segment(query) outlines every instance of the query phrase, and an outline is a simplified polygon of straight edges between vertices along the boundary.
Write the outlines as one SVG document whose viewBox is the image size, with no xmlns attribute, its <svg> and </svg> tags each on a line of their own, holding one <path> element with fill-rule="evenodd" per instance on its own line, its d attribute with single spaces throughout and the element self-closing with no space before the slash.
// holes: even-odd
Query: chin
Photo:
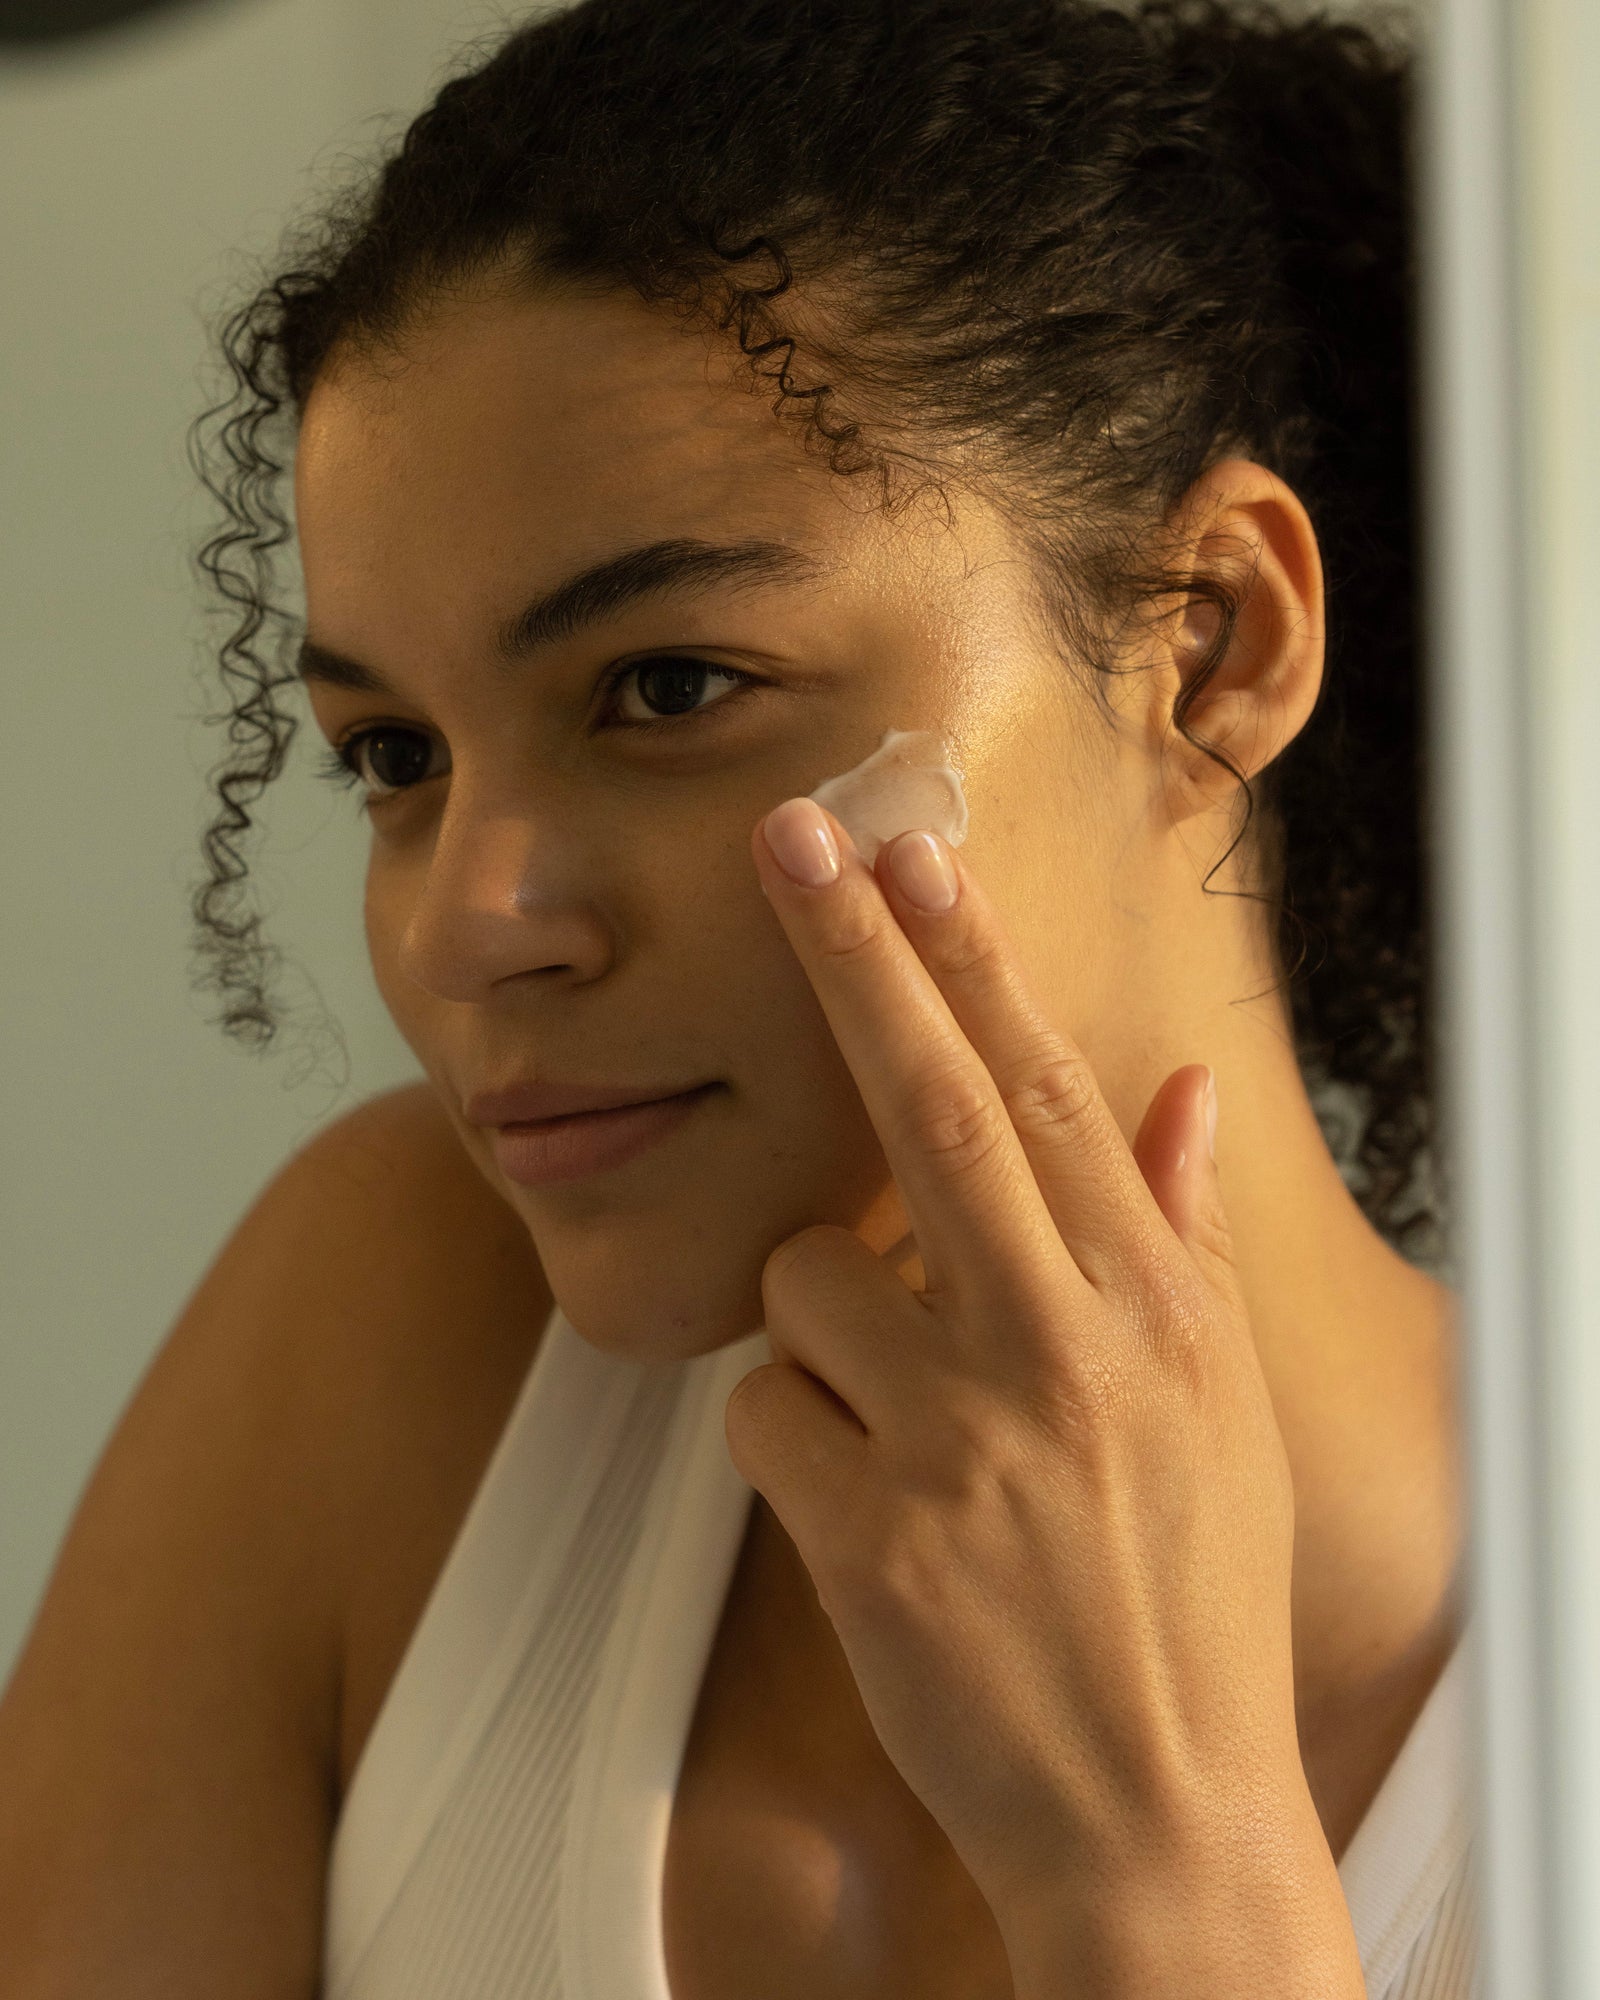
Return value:
<svg viewBox="0 0 1600 2000">
<path fill-rule="evenodd" d="M 800 1102 L 778 1102 L 761 1118 L 734 1117 L 713 1098 L 704 1118 L 611 1176 L 516 1193 L 513 1202 L 528 1228 L 556 1303 L 578 1333 L 601 1351 L 645 1362 L 692 1359 L 745 1337 L 763 1327 L 762 1272 L 778 1245 L 810 1224 L 827 1222 L 853 1229 L 881 1250 L 904 1228 L 903 1212 L 886 1215 L 887 1165 L 865 1112 L 846 1075 L 836 1104 L 808 1080 Z"/>
<path fill-rule="evenodd" d="M 781 1237 L 745 1248 L 684 1241 L 682 1226 L 654 1231 L 613 1217 L 613 1226 L 582 1233 L 561 1230 L 553 1241 L 541 1234 L 535 1239 L 549 1285 L 560 1310 L 584 1339 L 601 1351 L 643 1362 L 666 1362 L 699 1356 L 744 1337 L 763 1325 L 761 1275 L 766 1257 Z"/>
</svg>

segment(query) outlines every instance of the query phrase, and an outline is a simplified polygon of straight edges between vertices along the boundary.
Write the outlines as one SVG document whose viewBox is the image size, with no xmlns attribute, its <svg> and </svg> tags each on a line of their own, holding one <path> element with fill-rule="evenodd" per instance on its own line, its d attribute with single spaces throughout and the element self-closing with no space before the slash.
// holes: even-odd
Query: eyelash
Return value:
<svg viewBox="0 0 1600 2000">
<path fill-rule="evenodd" d="M 680 727 L 696 717 L 728 705 L 737 688 L 761 685 L 756 676 L 691 656 L 663 655 L 621 664 L 610 671 L 602 684 L 605 697 L 609 700 L 626 680 L 665 657 L 701 666 L 734 682 L 727 694 L 701 708 L 646 720 L 628 717 L 614 726 L 647 734 Z M 364 782 L 357 760 L 362 743 L 380 734 L 424 734 L 397 724 L 375 724 L 357 730 L 325 752 L 317 768 L 319 776 L 349 788 Z M 402 786 L 370 793 L 372 799 L 385 799 L 416 787 Z"/>
</svg>

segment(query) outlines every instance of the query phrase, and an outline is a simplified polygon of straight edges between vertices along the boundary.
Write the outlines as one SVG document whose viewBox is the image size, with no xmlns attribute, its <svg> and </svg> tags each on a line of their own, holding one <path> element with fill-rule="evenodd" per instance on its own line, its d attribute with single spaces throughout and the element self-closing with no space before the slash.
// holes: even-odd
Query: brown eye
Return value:
<svg viewBox="0 0 1600 2000">
<path fill-rule="evenodd" d="M 646 720 L 685 714 L 710 705 L 750 677 L 691 658 L 666 656 L 632 664 L 619 679 L 618 713 L 625 720 Z M 635 699 L 644 709 L 640 715 Z"/>
<path fill-rule="evenodd" d="M 410 787 L 432 774 L 433 746 L 427 737 L 415 731 L 398 728 L 378 728 L 361 732 L 342 745 L 339 757 L 375 797 Z"/>
</svg>

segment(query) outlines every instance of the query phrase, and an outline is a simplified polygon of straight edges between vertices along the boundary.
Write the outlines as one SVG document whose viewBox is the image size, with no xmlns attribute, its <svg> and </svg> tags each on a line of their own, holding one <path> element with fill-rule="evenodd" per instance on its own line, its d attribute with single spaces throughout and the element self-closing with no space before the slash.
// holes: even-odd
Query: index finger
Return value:
<svg viewBox="0 0 1600 2000">
<path fill-rule="evenodd" d="M 913 1225 L 929 1290 L 962 1293 L 970 1280 L 1017 1290 L 1017 1303 L 1037 1303 L 1042 1289 L 1055 1289 L 1072 1266 L 992 1074 L 964 1033 L 847 836 L 837 840 L 837 869 L 828 870 L 819 829 L 844 830 L 812 800 L 791 798 L 757 824 L 751 848 L 764 889 L 808 976 L 878 1134 Z"/>
</svg>

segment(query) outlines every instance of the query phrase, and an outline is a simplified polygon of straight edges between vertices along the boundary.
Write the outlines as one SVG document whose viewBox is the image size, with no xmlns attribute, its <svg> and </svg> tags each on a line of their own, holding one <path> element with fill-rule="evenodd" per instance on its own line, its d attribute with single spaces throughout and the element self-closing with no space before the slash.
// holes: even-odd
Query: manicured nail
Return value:
<svg viewBox="0 0 1600 2000">
<path fill-rule="evenodd" d="M 841 870 L 838 847 L 822 809 L 810 798 L 796 797 L 786 800 L 768 814 L 763 824 L 763 833 L 772 854 L 788 877 L 802 886 L 820 888 L 837 879 Z"/>
<path fill-rule="evenodd" d="M 958 898 L 958 879 L 948 855 L 934 835 L 927 830 L 905 833 L 895 840 L 890 849 L 890 868 L 897 885 L 909 901 L 922 910 L 934 912 L 950 909 Z"/>
<path fill-rule="evenodd" d="M 1208 1069 L 1208 1078 L 1205 1090 L 1205 1101 L 1208 1149 L 1214 1162 L 1216 1155 L 1216 1136 L 1218 1112 L 1218 1104 L 1216 1084 L 1214 1073 Z"/>
</svg>

